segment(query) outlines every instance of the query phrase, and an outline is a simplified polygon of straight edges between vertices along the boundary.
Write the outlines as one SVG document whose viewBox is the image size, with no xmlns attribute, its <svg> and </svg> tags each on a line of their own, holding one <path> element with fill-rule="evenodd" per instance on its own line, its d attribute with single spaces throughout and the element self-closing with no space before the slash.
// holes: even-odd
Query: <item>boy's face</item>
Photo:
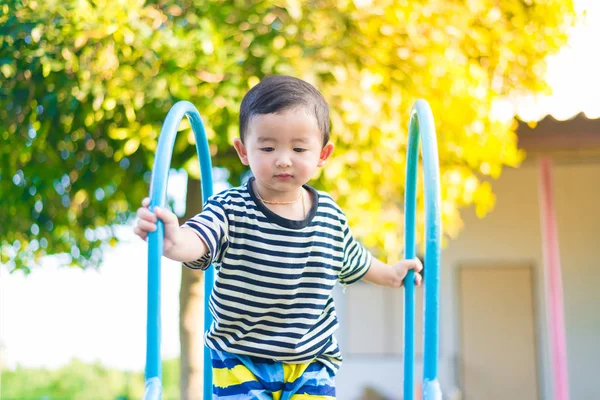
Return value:
<svg viewBox="0 0 600 400">
<path fill-rule="evenodd" d="M 243 164 L 249 165 L 256 179 L 257 184 L 264 190 L 275 192 L 287 192 L 296 190 L 312 178 L 317 168 L 323 166 L 333 151 L 333 144 L 329 143 L 322 145 L 323 138 L 315 117 L 309 114 L 302 108 L 295 108 L 276 114 L 265 114 L 254 116 L 250 121 L 245 137 L 245 144 L 239 139 L 235 140 L 234 145 Z"/>
</svg>

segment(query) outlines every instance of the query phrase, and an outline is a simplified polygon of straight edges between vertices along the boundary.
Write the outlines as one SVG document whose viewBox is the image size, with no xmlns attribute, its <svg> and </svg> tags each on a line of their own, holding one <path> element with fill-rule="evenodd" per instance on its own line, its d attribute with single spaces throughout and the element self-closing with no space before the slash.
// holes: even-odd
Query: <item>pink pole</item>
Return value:
<svg viewBox="0 0 600 400">
<path fill-rule="evenodd" d="M 551 355 L 551 366 L 554 389 L 554 400 L 569 400 L 567 357 L 563 301 L 563 292 L 557 226 L 552 192 L 552 164 L 551 157 L 543 157 L 539 163 L 539 182 L 541 221 L 543 244 L 543 251 L 546 281 L 546 302 L 547 317 Z"/>
</svg>

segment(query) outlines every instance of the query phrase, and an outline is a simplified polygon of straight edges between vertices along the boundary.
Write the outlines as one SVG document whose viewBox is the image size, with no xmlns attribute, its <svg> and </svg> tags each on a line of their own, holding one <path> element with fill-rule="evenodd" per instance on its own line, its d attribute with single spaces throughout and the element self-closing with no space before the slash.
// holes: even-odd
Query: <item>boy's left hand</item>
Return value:
<svg viewBox="0 0 600 400">
<path fill-rule="evenodd" d="M 423 268 L 421 261 L 416 258 L 414 259 L 405 259 L 400 261 L 392 266 L 393 269 L 397 277 L 403 281 L 407 274 L 409 270 L 414 270 L 415 274 L 415 285 L 420 286 L 422 282 L 422 277 L 420 272 Z"/>
</svg>

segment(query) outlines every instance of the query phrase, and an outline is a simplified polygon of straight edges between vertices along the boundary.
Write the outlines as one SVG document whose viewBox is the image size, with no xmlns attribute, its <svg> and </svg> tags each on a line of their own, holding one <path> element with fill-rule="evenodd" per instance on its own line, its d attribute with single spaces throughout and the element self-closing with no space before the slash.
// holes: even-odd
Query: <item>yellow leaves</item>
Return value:
<svg viewBox="0 0 600 400">
<path fill-rule="evenodd" d="M 37 43 L 38 42 L 40 41 L 42 34 L 42 27 L 38 26 L 32 30 L 31 35 L 32 40 Z"/>
<path fill-rule="evenodd" d="M 191 125 L 188 118 L 183 118 L 180 123 L 178 127 L 177 126 L 177 131 L 180 132 L 187 130 L 191 130 Z"/>
<path fill-rule="evenodd" d="M 224 74 L 217 74 L 202 70 L 199 70 L 196 75 L 202 80 L 209 83 L 217 83 L 223 81 L 224 77 Z"/>
<path fill-rule="evenodd" d="M 128 156 L 134 153 L 138 148 L 140 144 L 140 139 L 139 137 L 135 137 L 130 139 L 125 143 L 125 144 L 123 148 L 124 155 Z"/>
<path fill-rule="evenodd" d="M 152 125 L 146 124 L 140 127 L 136 124 L 134 124 L 129 127 L 119 127 L 111 126 L 108 131 L 108 136 L 113 139 L 118 140 L 123 140 L 127 139 L 123 146 L 123 151 L 117 156 L 115 152 L 115 159 L 120 158 L 123 156 L 128 156 L 136 152 L 141 144 L 146 148 L 152 151 L 155 150 L 157 143 L 157 132 Z"/>
<path fill-rule="evenodd" d="M 87 43 L 88 39 L 87 33 L 81 32 L 76 35 L 74 45 L 77 50 L 83 47 Z"/>
<path fill-rule="evenodd" d="M 480 180 L 470 169 L 463 167 L 457 167 L 442 171 L 441 179 L 442 201 L 442 211 L 444 218 L 453 226 L 460 217 L 458 210 L 461 206 L 474 204 L 477 215 L 482 218 L 495 206 L 495 199 L 490 182 Z M 492 168 L 488 162 L 486 168 L 487 170 Z"/>
<path fill-rule="evenodd" d="M 187 131 L 187 140 L 188 144 L 193 145 L 194 145 L 196 144 L 196 140 L 195 135 L 192 129 L 189 129 L 188 133 Z"/>
<path fill-rule="evenodd" d="M 260 79 L 256 76 L 252 76 L 248 78 L 247 81 L 248 88 L 251 88 L 257 85 L 260 81 Z"/>
<path fill-rule="evenodd" d="M 120 27 L 116 24 L 111 24 L 103 27 L 103 31 L 105 36 L 107 36 L 111 35 L 116 32 L 119 28 Z"/>
<path fill-rule="evenodd" d="M 132 30 L 125 26 L 124 26 L 122 27 L 121 28 L 121 32 L 123 36 L 124 40 L 124 42 L 128 45 L 133 45 L 134 43 L 135 38 L 135 34 Z"/>
<path fill-rule="evenodd" d="M 280 50 L 285 46 L 286 42 L 285 38 L 282 36 L 279 36 L 275 37 L 272 43 L 273 49 L 276 50 Z"/>
<path fill-rule="evenodd" d="M 136 116 L 135 111 L 133 107 L 130 106 L 132 105 L 127 104 L 125 107 L 125 114 L 127 119 L 130 123 L 135 121 L 136 120 Z"/>
<path fill-rule="evenodd" d="M 289 57 L 291 59 L 301 58 L 303 54 L 303 50 L 300 46 L 291 44 L 282 50 L 285 57 Z"/>
<path fill-rule="evenodd" d="M 343 66 L 337 65 L 331 71 L 335 78 L 337 82 L 342 83 L 346 82 L 348 78 L 348 74 L 347 70 Z"/>
<path fill-rule="evenodd" d="M 47 62 L 42 62 L 42 73 L 44 77 L 48 77 L 49 76 L 51 71 L 51 67 L 50 63 L 46 61 Z"/>
<path fill-rule="evenodd" d="M 204 53 L 204 54 L 209 55 L 213 53 L 214 49 L 214 45 L 212 41 L 208 38 L 204 38 L 201 42 L 201 48 Z"/>
<path fill-rule="evenodd" d="M 145 14 L 151 19 L 152 27 L 152 29 L 156 30 L 157 29 L 167 20 L 167 16 L 165 15 L 158 9 L 150 7 L 145 7 L 144 10 Z"/>
<path fill-rule="evenodd" d="M 144 143 L 145 147 L 149 147 L 146 143 L 151 142 L 155 143 L 158 136 L 158 134 L 156 130 L 153 126 L 149 124 L 144 124 L 139 131 L 139 136 L 142 142 Z"/>
<path fill-rule="evenodd" d="M 14 70 L 13 66 L 9 64 L 4 64 L 0 67 L 0 71 L 7 79 L 12 77 L 15 71 Z"/>
<path fill-rule="evenodd" d="M 396 51 L 397 55 L 401 60 L 405 60 L 409 59 L 412 53 L 410 49 L 406 47 L 399 47 Z"/>
<path fill-rule="evenodd" d="M 303 15 L 302 5 L 300 0 L 286 0 L 285 3 L 285 7 L 292 18 L 296 20 L 299 20 Z"/>
<path fill-rule="evenodd" d="M 84 123 L 86 127 L 91 127 L 95 122 L 95 114 L 90 112 L 90 113 L 87 114 L 84 120 Z"/>
<path fill-rule="evenodd" d="M 68 61 L 72 59 L 73 55 L 73 53 L 66 47 L 61 50 L 61 54 L 64 59 L 64 60 Z"/>
<path fill-rule="evenodd" d="M 123 140 L 127 138 L 129 134 L 130 130 L 126 128 L 109 128 L 108 134 L 110 138 L 117 140 Z"/>
<path fill-rule="evenodd" d="M 108 97 L 110 98 L 105 99 L 103 106 L 104 109 L 108 111 L 113 110 L 116 106 L 117 102 L 116 99 L 112 98 Z"/>
<path fill-rule="evenodd" d="M 80 189 L 73 197 L 69 208 L 71 212 L 72 212 L 76 215 L 80 215 L 83 209 L 86 207 L 89 200 L 89 196 L 88 192 L 84 189 Z"/>
<path fill-rule="evenodd" d="M 483 182 L 477 189 L 474 193 L 473 200 L 475 206 L 476 214 L 479 218 L 483 218 L 493 207 L 495 205 L 496 197 L 492 190 L 492 185 L 488 182 Z"/>
<path fill-rule="evenodd" d="M 97 65 L 102 66 L 101 70 L 102 75 L 106 78 L 112 77 L 113 71 L 117 69 L 119 65 L 119 61 L 117 56 L 112 45 L 107 45 L 109 46 L 104 47 L 98 52 L 96 61 Z"/>
<path fill-rule="evenodd" d="M 463 185 L 462 200 L 465 204 L 470 204 L 473 200 L 473 196 L 478 187 L 478 180 L 472 175 L 465 178 Z"/>
<path fill-rule="evenodd" d="M 372 71 L 364 68 L 361 72 L 361 79 L 360 81 L 362 90 L 371 90 L 373 86 L 379 85 L 383 82 L 384 78 L 380 72 Z"/>
<path fill-rule="evenodd" d="M 184 168 L 187 172 L 190 178 L 198 180 L 200 179 L 201 175 L 199 160 L 196 154 L 195 156 L 190 159 L 184 164 Z"/>
<path fill-rule="evenodd" d="M 327 167 L 323 169 L 326 179 L 331 180 L 332 180 L 340 176 L 345 166 L 342 162 L 339 162 L 335 157 L 331 159 L 330 159 L 328 163 L 327 162 Z"/>
<path fill-rule="evenodd" d="M 144 139 L 143 141 L 142 139 L 142 145 L 151 152 L 153 152 L 156 150 L 157 146 L 157 141 L 155 140 Z"/>
<path fill-rule="evenodd" d="M 482 174 L 487 175 L 489 176 L 491 172 L 491 165 L 487 162 L 483 162 L 480 166 L 480 168 L 479 169 Z"/>
<path fill-rule="evenodd" d="M 182 13 L 182 8 L 179 6 L 174 4 L 170 6 L 169 5 L 168 14 L 169 15 L 176 16 L 180 16 Z"/>
</svg>

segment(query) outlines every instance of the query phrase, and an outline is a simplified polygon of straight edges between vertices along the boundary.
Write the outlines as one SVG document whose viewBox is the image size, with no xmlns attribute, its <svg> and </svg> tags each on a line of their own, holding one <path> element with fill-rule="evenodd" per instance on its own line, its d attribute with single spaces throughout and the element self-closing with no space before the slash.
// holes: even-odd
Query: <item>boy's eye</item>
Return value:
<svg viewBox="0 0 600 400">
<path fill-rule="evenodd" d="M 294 148 L 294 151 L 297 152 L 302 153 L 300 152 L 305 152 L 306 150 L 307 149 L 299 148 Z"/>
<path fill-rule="evenodd" d="M 274 148 L 270 147 L 263 147 L 265 148 L 261 148 L 261 151 L 267 152 L 271 152 L 274 151 Z"/>
</svg>

